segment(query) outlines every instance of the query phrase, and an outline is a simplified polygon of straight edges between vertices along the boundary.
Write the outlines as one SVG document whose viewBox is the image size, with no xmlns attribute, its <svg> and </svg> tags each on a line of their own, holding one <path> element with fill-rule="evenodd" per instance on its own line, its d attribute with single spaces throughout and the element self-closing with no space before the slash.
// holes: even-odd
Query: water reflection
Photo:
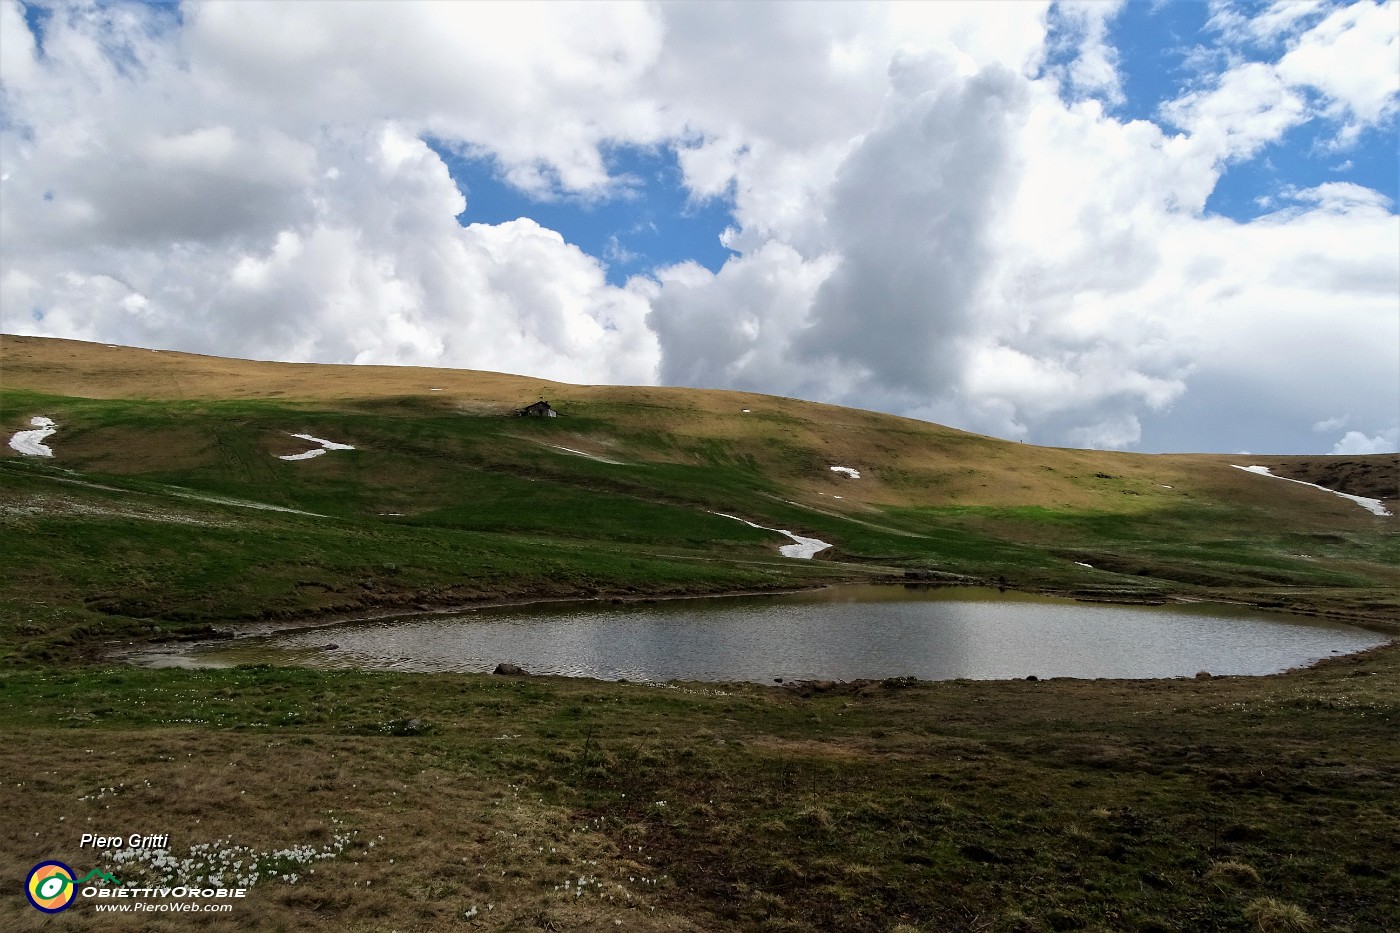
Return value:
<svg viewBox="0 0 1400 933">
<path fill-rule="evenodd" d="M 558 604 L 526 608 L 474 611 L 451 617 L 366 623 L 251 640 L 213 649 L 211 661 L 295 661 L 329 667 L 357 667 L 411 671 L 490 671 L 506 660 L 533 672 L 607 679 L 749 681 L 879 678 L 908 675 L 924 679 L 1042 677 L 1166 677 L 1196 674 L 1264 674 L 1384 643 L 1384 636 L 1351 627 L 1221 607 L 1119 607 L 972 590 L 910 592 L 899 588 L 863 586 L 776 597 L 684 600 L 641 605 Z"/>
</svg>

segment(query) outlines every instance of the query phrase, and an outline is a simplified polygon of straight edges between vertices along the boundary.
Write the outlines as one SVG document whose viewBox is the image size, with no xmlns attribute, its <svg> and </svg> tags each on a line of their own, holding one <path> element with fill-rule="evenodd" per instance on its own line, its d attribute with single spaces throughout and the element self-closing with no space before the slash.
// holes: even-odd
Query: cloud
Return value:
<svg viewBox="0 0 1400 933">
<path fill-rule="evenodd" d="M 690 262 L 659 270 L 651 296 L 652 310 L 649 321 L 662 349 L 659 377 L 664 384 L 696 386 L 721 386 L 767 392 L 782 391 L 809 398 L 823 398 L 833 387 L 830 371 L 795 360 L 790 350 L 791 340 L 804 324 L 818 289 L 831 273 L 834 261 L 828 256 L 807 260 L 790 245 L 771 241 L 741 257 L 729 260 L 716 274 Z"/>
<path fill-rule="evenodd" d="M 1285 81 L 1274 66 L 1260 62 L 1248 62 L 1228 69 L 1211 90 L 1192 91 L 1164 105 L 1162 111 L 1166 120 L 1186 131 L 1195 147 L 1202 149 L 1209 158 L 1221 162 L 1250 158 L 1285 132 L 1308 119 L 1307 100 Z"/>
<path fill-rule="evenodd" d="M 1322 94 L 1326 104 L 1324 114 L 1343 123 L 1338 144 L 1349 145 L 1364 128 L 1378 125 L 1395 114 L 1400 102 L 1400 3 L 1361 1 L 1336 10 L 1299 38 L 1277 64 L 1278 76 L 1292 86 L 1311 88 Z"/>
<path fill-rule="evenodd" d="M 1286 39 L 1287 51 L 1276 61 L 1230 58 L 1231 66 L 1216 78 L 1214 88 L 1190 91 L 1163 106 L 1163 116 L 1211 148 L 1217 160 L 1248 158 L 1292 127 L 1320 117 L 1340 124 L 1332 145 L 1341 149 L 1353 145 L 1363 131 L 1391 120 L 1400 104 L 1400 3 L 1362 0 L 1331 11 L 1319 23 L 1314 20 L 1327 7 L 1317 4 L 1277 3 L 1251 19 L 1229 5 L 1216 12 L 1211 24 L 1232 41 Z"/>
<path fill-rule="evenodd" d="M 1281 195 L 1295 201 L 1314 204 L 1327 211 L 1337 213 L 1349 213 L 1356 210 L 1370 208 L 1388 212 L 1394 202 L 1388 197 L 1372 189 L 1346 182 L 1330 182 L 1306 189 L 1284 188 Z"/>
<path fill-rule="evenodd" d="M 1110 28 L 1117 6 L 1092 4 L 742 4 L 234 3 L 183 5 L 178 18 L 149 6 L 79 3 L 53 8 L 41 56 L 17 1 L 0 0 L 0 238 L 6 244 L 0 303 L 6 330 L 276 359 L 470 366 L 580 381 L 738 387 L 887 410 L 1040 443 L 1234 450 L 1320 442 L 1309 426 L 1348 411 L 1362 443 L 1386 436 L 1397 378 L 1400 230 L 1386 195 L 1347 181 L 1266 192 L 1274 212 L 1242 224 L 1204 212 L 1223 170 L 1261 154 L 1303 123 L 1348 146 L 1396 116 L 1396 3 L 1217 9 L 1216 67 L 1148 120 L 1115 116 L 1123 85 Z M 723 242 L 737 253 L 716 273 L 685 262 L 609 286 L 603 261 L 628 262 L 624 243 L 595 258 L 532 220 L 461 226 L 464 198 L 425 139 L 490 160 L 522 191 L 575 204 L 626 194 L 630 179 L 609 175 L 604 150 L 618 145 L 675 147 L 690 200 L 723 199 L 733 212 Z"/>
<path fill-rule="evenodd" d="M 42 239 L 24 238 L 0 284 L 7 329 L 274 359 L 467 366 L 587 382 L 646 382 L 655 378 L 656 340 L 644 324 L 649 305 L 637 290 L 607 286 L 601 263 L 527 218 L 495 226 L 459 226 L 455 219 L 465 203 L 440 159 L 420 140 L 392 123 L 374 129 L 318 139 L 319 164 L 328 163 L 270 223 L 235 223 L 236 236 L 179 238 L 177 263 L 146 247 L 145 239 L 72 234 L 64 254 L 41 248 Z M 8 308 L 41 307 L 43 322 L 12 320 Z"/>
<path fill-rule="evenodd" d="M 247 110 L 259 121 L 312 125 L 329 117 L 338 122 L 370 122 L 389 119 L 417 127 L 440 139 L 491 153 L 512 183 L 537 193 L 597 191 L 611 184 L 598 147 L 613 137 L 651 143 L 676 129 L 655 106 L 633 94 L 635 83 L 657 63 L 663 40 L 663 21 L 657 8 L 640 4 L 591 5 L 490 2 L 295 4 L 241 0 L 237 3 L 208 3 L 190 8 L 181 38 L 181 50 L 200 66 L 197 73 L 206 95 Z"/>
<path fill-rule="evenodd" d="M 1334 446 L 1331 452 L 1334 455 L 1360 455 L 1396 452 L 1400 447 L 1397 443 L 1397 432 L 1393 429 L 1388 432 L 1383 432 L 1373 436 L 1369 436 L 1359 431 L 1349 431 Z"/>
<path fill-rule="evenodd" d="M 793 344 L 800 355 L 810 361 L 848 366 L 879 387 L 937 395 L 958 379 L 978 294 L 991 259 L 987 231 L 998 215 L 997 202 L 1007 187 L 1011 132 L 1027 97 L 1023 81 L 1004 67 L 992 65 L 965 79 L 954 76 L 948 63 L 937 56 L 897 57 L 891 66 L 892 92 L 881 121 L 840 166 L 832 187 L 827 214 L 827 236 L 842 257 L 815 296 L 809 321 Z"/>
<path fill-rule="evenodd" d="M 604 251 L 604 258 L 625 265 L 629 264 L 641 258 L 640 254 L 629 249 L 621 243 L 616 234 L 609 235 Z"/>
<path fill-rule="evenodd" d="M 768 213 L 729 241 L 745 251 L 713 276 L 693 268 L 664 271 L 652 321 L 663 349 L 661 380 L 689 384 L 721 384 L 848 401 L 879 399 L 886 405 L 945 394 L 961 382 L 977 295 L 990 262 L 987 233 L 1007 188 L 1011 136 L 1026 101 L 1024 79 L 996 64 L 964 77 L 954 61 L 932 54 L 896 56 L 889 67 L 889 90 L 878 123 L 845 155 L 818 196 L 822 211 L 801 227 L 785 222 L 786 204 L 750 208 Z"/>
<path fill-rule="evenodd" d="M 5 52 L 0 72 L 9 131 L 2 135 L 7 173 L 6 202 L 0 227 L 10 244 L 21 235 L 29 248 L 63 249 L 124 246 L 134 242 L 164 249 L 168 244 L 273 235 L 286 215 L 306 207 L 301 196 L 311 181 L 317 157 L 313 145 L 268 126 L 234 126 L 219 116 L 202 114 L 198 92 L 188 85 L 167 44 L 150 34 L 136 15 L 122 8 L 62 6 L 51 14 L 42 61 L 16 3 L 3 6 Z"/>
<path fill-rule="evenodd" d="M 1052 22 L 1066 34 L 1066 43 L 1074 48 L 1075 56 L 1067 65 L 1056 70 L 1071 90 L 1082 96 L 1100 96 L 1110 105 L 1120 105 L 1125 100 L 1118 68 L 1118 51 L 1108 43 L 1108 25 L 1123 7 L 1123 0 L 1063 0 L 1053 7 Z"/>
<path fill-rule="evenodd" d="M 1247 43 L 1272 44 L 1296 34 L 1301 28 L 1325 15 L 1329 4 L 1320 0 L 1275 0 L 1252 15 L 1242 10 L 1239 4 L 1226 0 L 1212 4 L 1212 14 L 1207 25 L 1235 43 Z"/>
</svg>

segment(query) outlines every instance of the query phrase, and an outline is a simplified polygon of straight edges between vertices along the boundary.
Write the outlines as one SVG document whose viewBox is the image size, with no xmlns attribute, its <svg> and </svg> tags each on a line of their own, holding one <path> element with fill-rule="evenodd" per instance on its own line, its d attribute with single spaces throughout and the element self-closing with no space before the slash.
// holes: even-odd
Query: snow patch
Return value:
<svg viewBox="0 0 1400 933">
<path fill-rule="evenodd" d="M 811 559 L 815 554 L 833 546 L 818 539 L 796 535 L 786 531 L 780 532 L 792 538 L 795 543 L 790 545 L 780 546 L 779 553 L 783 556 L 798 559 Z"/>
<path fill-rule="evenodd" d="M 1326 492 L 1354 502 L 1378 516 L 1392 516 L 1391 512 L 1387 510 L 1379 499 L 1357 496 L 1330 489 L 1314 484 L 1275 475 L 1268 467 L 1259 465 L 1241 466 L 1232 464 L 1233 467 L 1244 471 L 1299 484 Z"/>
<path fill-rule="evenodd" d="M 178 487 L 166 486 L 165 491 L 170 495 L 193 500 L 235 507 L 277 512 L 315 517 L 328 517 L 320 513 L 314 513 L 296 509 L 212 494 L 198 493 Z M 124 492 L 127 490 L 116 490 Z"/>
<path fill-rule="evenodd" d="M 340 444 L 335 442 L 314 437 L 308 434 L 292 434 L 291 436 L 321 445 L 320 447 L 299 454 L 279 456 L 279 459 L 290 461 L 305 460 L 320 456 L 331 450 L 351 450 L 355 449 L 352 445 Z"/>
<path fill-rule="evenodd" d="M 751 413 L 751 410 L 746 408 L 747 409 L 741 409 L 742 413 Z"/>
<path fill-rule="evenodd" d="M 52 457 L 54 452 L 41 441 L 57 432 L 55 422 L 47 417 L 35 416 L 30 419 L 30 424 L 36 430 L 21 431 L 14 434 L 9 441 L 9 446 L 23 455 L 33 456 Z"/>
<path fill-rule="evenodd" d="M 830 466 L 830 470 L 833 472 L 844 473 L 852 479 L 858 479 L 862 477 L 858 469 L 842 466 Z"/>
<path fill-rule="evenodd" d="M 1086 562 L 1075 561 L 1074 563 L 1082 567 L 1090 569 L 1094 569 L 1091 564 L 1085 563 Z"/>
<path fill-rule="evenodd" d="M 165 495 L 222 505 L 324 518 L 328 517 L 320 513 L 313 513 L 296 509 L 218 495 L 198 493 L 181 487 L 160 485 L 159 492 L 154 492 L 121 488 L 70 477 L 50 476 L 44 477 L 52 481 L 134 496 L 152 496 Z"/>
<path fill-rule="evenodd" d="M 782 556 L 798 559 L 810 559 L 817 553 L 833 546 L 829 543 L 814 538 L 797 535 L 787 530 L 775 529 L 762 526 L 736 516 L 724 513 L 713 512 L 712 514 L 738 521 L 757 529 L 771 531 L 784 535 L 792 539 L 796 543 L 779 547 L 779 552 Z"/>
<path fill-rule="evenodd" d="M 604 463 L 615 465 L 623 465 L 621 462 L 605 458 L 600 456 L 577 450 L 557 445 L 549 445 L 556 449 L 574 455 Z"/>
<path fill-rule="evenodd" d="M 38 515 L 49 517 L 68 516 L 96 516 L 201 526 L 232 527 L 235 523 L 178 513 L 165 509 L 115 504 L 98 504 L 39 494 L 34 494 L 13 503 L 0 503 L 0 525 L 12 520 L 20 521 Z"/>
</svg>

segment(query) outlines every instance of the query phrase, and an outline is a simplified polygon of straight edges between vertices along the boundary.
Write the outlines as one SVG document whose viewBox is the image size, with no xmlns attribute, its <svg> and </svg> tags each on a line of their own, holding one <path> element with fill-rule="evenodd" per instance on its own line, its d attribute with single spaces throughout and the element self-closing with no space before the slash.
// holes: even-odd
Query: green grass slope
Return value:
<svg viewBox="0 0 1400 933">
<path fill-rule="evenodd" d="M 676 389 L 565 386 L 506 374 L 258 363 L 9 336 L 0 341 L 0 426 L 7 438 L 37 415 L 54 418 L 53 459 L 0 453 L 0 765 L 11 790 L 0 797 L 1 929 L 186 930 L 187 916 L 98 913 L 89 898 L 54 922 L 18 896 L 19 879 L 40 859 L 105 870 L 131 883 L 217 883 L 255 875 L 248 898 L 196 923 L 206 930 L 613 930 L 819 933 L 1387 930 L 1400 928 L 1396 725 L 1400 651 L 1393 645 L 1280 676 L 1151 681 L 880 682 L 791 689 L 254 667 L 198 671 L 125 668 L 96 656 L 110 642 L 194 636 L 237 622 L 405 612 L 491 600 L 573 596 L 628 598 L 801 587 L 848 579 L 997 582 L 1100 599 L 1222 598 L 1320 612 L 1393 629 L 1400 613 L 1397 526 L 1333 495 L 1232 469 L 1230 457 L 1130 455 L 1016 445 L 907 419 L 756 395 Z M 1293 477 L 1393 501 L 1396 457 L 1250 459 Z M 177 872 L 80 848 L 80 833 L 168 832 Z M 782 536 L 712 514 L 717 510 L 834 543 L 814 561 L 779 557 Z M 355 445 L 305 462 L 277 459 L 306 449 L 295 432 Z M 552 421 L 508 417 L 543 393 L 562 413 Z M 859 481 L 830 472 L 832 464 L 860 469 Z"/>
<path fill-rule="evenodd" d="M 894 416 L 753 394 L 688 389 L 569 386 L 516 376 L 462 371 L 260 363 L 38 338 L 6 337 L 0 347 L 0 426 L 9 436 L 40 415 L 56 421 L 52 458 L 26 457 L 7 447 L 0 458 L 0 508 L 8 569 L 0 595 L 9 652 L 51 658 L 98 639 L 178 632 L 243 620 L 445 606 L 480 600 L 575 595 L 628 597 L 781 588 L 871 576 L 983 582 L 1117 599 L 1222 598 L 1381 620 L 1400 606 L 1400 542 L 1395 521 L 1323 492 L 1233 469 L 1229 457 L 1063 450 L 1006 442 Z M 719 516 L 718 511 L 834 544 L 810 563 L 778 556 L 783 537 Z M 310 448 L 295 432 L 355 445 L 309 461 L 278 459 Z M 1349 458 L 1345 465 L 1372 485 L 1396 466 L 1392 457 Z M 557 419 L 516 418 L 511 411 L 545 394 L 561 413 Z M 831 471 L 833 465 L 859 469 L 859 480 Z M 1288 458 L 1264 458 L 1285 474 Z"/>
</svg>

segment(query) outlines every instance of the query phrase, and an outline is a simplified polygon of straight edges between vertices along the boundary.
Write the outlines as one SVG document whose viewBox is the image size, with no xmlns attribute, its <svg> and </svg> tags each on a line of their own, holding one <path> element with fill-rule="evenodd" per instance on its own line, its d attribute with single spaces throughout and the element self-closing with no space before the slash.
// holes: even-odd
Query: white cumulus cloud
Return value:
<svg viewBox="0 0 1400 933">
<path fill-rule="evenodd" d="M 5 330 L 266 358 L 483 367 L 577 381 L 736 387 L 877 408 L 1043 443 L 1217 449 L 1319 442 L 1313 426 L 1348 412 L 1347 450 L 1386 441 L 1400 366 L 1400 225 L 1386 196 L 1349 180 L 1266 192 L 1274 213 L 1243 222 L 1205 212 L 1222 173 L 1265 152 L 1294 127 L 1315 123 L 1338 149 L 1393 124 L 1400 88 L 1397 3 L 1216 5 L 1211 27 L 1222 39 L 1218 71 L 1182 88 L 1151 120 L 1122 118 L 1124 62 L 1112 32 L 1123 4 L 835 3 L 186 3 L 178 9 L 80 2 L 50 8 L 40 42 L 16 0 L 0 0 L 1 313 Z M 620 195 L 631 183 L 608 172 L 609 146 L 671 147 L 692 201 L 722 198 L 733 216 L 723 241 L 736 253 L 717 272 L 683 261 L 610 285 L 604 261 L 633 262 L 623 243 L 595 257 L 530 218 L 482 225 L 428 141 L 493 162 L 508 182 L 537 198 L 595 202 Z"/>
<path fill-rule="evenodd" d="M 1396 452 L 1400 447 L 1397 446 L 1397 432 L 1392 430 L 1371 436 L 1359 431 L 1349 431 L 1334 446 L 1331 453 L 1335 455 L 1360 455 Z"/>
</svg>

